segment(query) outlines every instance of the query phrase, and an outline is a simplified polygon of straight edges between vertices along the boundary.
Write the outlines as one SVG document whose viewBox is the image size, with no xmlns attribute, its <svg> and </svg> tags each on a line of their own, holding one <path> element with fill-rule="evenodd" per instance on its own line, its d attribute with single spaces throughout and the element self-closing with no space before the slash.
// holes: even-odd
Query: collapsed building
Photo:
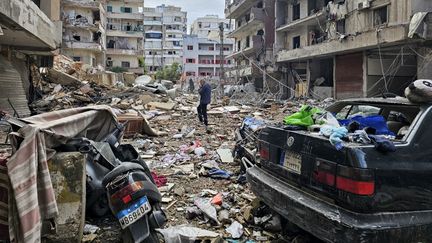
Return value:
<svg viewBox="0 0 432 243">
<path fill-rule="evenodd" d="M 0 46 L 1 50 L 0 61 L 0 109 L 21 117 L 30 115 L 30 111 L 28 107 L 28 102 L 33 99 L 34 95 L 32 85 L 31 66 L 35 65 L 39 67 L 49 67 L 53 65 L 52 51 L 57 49 L 60 45 L 62 41 L 62 23 L 60 17 L 60 0 L 9 0 L 0 2 Z"/>
<path fill-rule="evenodd" d="M 296 87 L 300 94 L 310 94 L 320 97 L 326 97 L 333 96 L 338 99 L 352 97 L 370 97 L 380 95 L 387 92 L 403 95 L 404 88 L 417 78 L 431 78 L 425 72 L 424 64 L 429 62 L 430 47 L 423 41 L 429 38 L 427 28 L 429 20 L 427 12 L 431 11 L 432 2 L 428 1 L 365 0 L 349 1 L 306 0 L 292 1 L 280 1 L 276 2 L 276 39 L 275 46 L 279 67 L 285 71 L 287 82 L 290 87 Z M 410 28 L 410 21 L 414 21 L 422 30 L 424 22 L 426 27 L 417 38 L 413 39 L 408 33 L 415 30 Z M 416 15 L 421 12 L 426 12 L 423 18 L 417 20 Z"/>
<path fill-rule="evenodd" d="M 61 8 L 62 12 L 63 30 L 63 35 L 62 54 L 69 56 L 75 61 L 80 61 L 93 67 L 99 66 L 103 68 L 105 65 L 105 58 L 106 46 L 105 42 L 106 36 L 105 26 L 106 20 L 106 14 L 103 4 L 106 3 L 102 0 L 100 1 L 86 0 L 63 0 Z"/>
<path fill-rule="evenodd" d="M 275 0 L 262 1 L 258 0 L 226 0 L 225 14 L 226 18 L 235 20 L 235 29 L 227 37 L 235 39 L 235 46 L 234 53 L 226 58 L 235 60 L 234 67 L 229 70 L 226 74 L 227 78 L 233 81 L 239 81 L 242 83 L 254 83 L 257 90 L 265 91 L 270 86 L 274 86 L 267 74 L 276 75 L 273 63 L 273 47 L 275 35 L 275 15 L 274 11 L 275 5 Z"/>
</svg>

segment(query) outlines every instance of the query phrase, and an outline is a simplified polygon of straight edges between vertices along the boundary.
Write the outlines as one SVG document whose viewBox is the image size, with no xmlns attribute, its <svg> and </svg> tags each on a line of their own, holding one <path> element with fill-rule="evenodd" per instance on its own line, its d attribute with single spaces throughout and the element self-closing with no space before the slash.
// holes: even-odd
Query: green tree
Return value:
<svg viewBox="0 0 432 243">
<path fill-rule="evenodd" d="M 145 58 L 143 57 L 138 57 L 139 67 L 142 67 L 143 69 L 143 73 L 146 74 L 147 74 L 147 72 L 145 62 Z"/>
<path fill-rule="evenodd" d="M 155 78 L 158 79 L 163 80 L 161 79 L 167 80 L 174 81 L 174 82 L 180 79 L 181 75 L 180 71 L 180 64 L 178 63 L 174 63 L 170 66 L 166 66 L 162 69 L 158 70 L 155 74 Z"/>
</svg>

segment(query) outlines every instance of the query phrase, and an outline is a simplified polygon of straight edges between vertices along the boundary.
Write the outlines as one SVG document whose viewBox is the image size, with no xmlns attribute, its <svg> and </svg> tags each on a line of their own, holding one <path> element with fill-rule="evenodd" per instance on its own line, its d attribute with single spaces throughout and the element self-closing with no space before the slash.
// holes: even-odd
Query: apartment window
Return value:
<svg viewBox="0 0 432 243">
<path fill-rule="evenodd" d="M 346 33 L 345 24 L 345 19 L 340 19 L 342 20 L 338 20 L 336 23 L 336 31 L 340 34 L 344 34 Z"/>
<path fill-rule="evenodd" d="M 180 46 L 180 42 L 178 41 L 173 41 L 173 45 L 176 46 Z"/>
<path fill-rule="evenodd" d="M 374 10 L 374 25 L 377 26 L 382 25 L 388 23 L 388 8 L 386 5 L 385 7 L 379 8 Z"/>
<path fill-rule="evenodd" d="M 241 41 L 238 41 L 237 43 L 237 47 L 238 51 L 241 51 Z"/>
<path fill-rule="evenodd" d="M 126 68 L 130 68 L 130 62 L 123 62 L 122 60 L 121 65 L 121 67 Z"/>
<path fill-rule="evenodd" d="M 107 6 L 107 12 L 112 12 L 113 10 L 112 6 Z"/>
<path fill-rule="evenodd" d="M 211 46 L 209 47 L 208 48 L 209 51 L 214 51 L 214 46 Z"/>
<path fill-rule="evenodd" d="M 223 47 L 224 52 L 225 51 L 229 51 L 229 47 Z"/>
<path fill-rule="evenodd" d="M 293 5 L 292 6 L 292 19 L 293 21 L 296 20 L 300 19 L 300 3 L 298 3 Z"/>
<path fill-rule="evenodd" d="M 81 61 L 81 57 L 75 56 L 74 58 L 73 56 L 73 61 L 77 62 Z"/>
<path fill-rule="evenodd" d="M 297 36 L 293 38 L 293 49 L 301 48 L 300 47 L 300 36 Z"/>
<path fill-rule="evenodd" d="M 132 8 L 128 7 L 121 7 L 120 10 L 122 13 L 132 13 Z"/>
<path fill-rule="evenodd" d="M 193 50 L 193 46 L 189 45 L 187 46 L 187 50 Z"/>
<path fill-rule="evenodd" d="M 250 36 L 247 36 L 246 39 L 246 48 L 249 48 L 250 46 Z"/>
<path fill-rule="evenodd" d="M 186 63 L 195 63 L 195 59 L 189 58 L 187 60 L 186 58 Z"/>
</svg>

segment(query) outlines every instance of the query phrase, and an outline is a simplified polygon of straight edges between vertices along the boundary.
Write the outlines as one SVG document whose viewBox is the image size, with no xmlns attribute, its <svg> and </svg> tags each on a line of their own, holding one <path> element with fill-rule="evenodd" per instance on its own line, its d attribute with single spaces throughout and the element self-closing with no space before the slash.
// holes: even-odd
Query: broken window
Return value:
<svg viewBox="0 0 432 243">
<path fill-rule="evenodd" d="M 250 17 L 251 17 L 250 13 L 249 13 L 245 15 L 245 22 L 249 22 L 250 21 Z"/>
<path fill-rule="evenodd" d="M 385 7 L 379 8 L 374 10 L 374 26 L 377 26 L 382 25 L 388 23 L 388 10 L 387 6 L 383 6 Z"/>
<path fill-rule="evenodd" d="M 78 62 L 81 61 L 81 57 L 77 56 L 73 57 L 72 58 L 74 62 Z"/>
<path fill-rule="evenodd" d="M 107 59 L 106 63 L 107 67 L 112 67 L 113 66 L 113 62 L 111 57 L 107 57 Z"/>
<path fill-rule="evenodd" d="M 109 40 L 107 46 L 107 48 L 111 48 L 111 49 L 115 48 L 115 41 L 113 40 Z"/>
<path fill-rule="evenodd" d="M 257 8 L 263 8 L 263 2 L 260 2 L 257 4 Z"/>
<path fill-rule="evenodd" d="M 294 21 L 300 19 L 300 3 L 299 3 L 292 5 L 292 20 Z"/>
<path fill-rule="evenodd" d="M 187 50 L 193 50 L 193 46 L 189 45 L 187 46 Z"/>
<path fill-rule="evenodd" d="M 247 36 L 246 39 L 246 48 L 249 48 L 250 46 L 250 36 Z"/>
<path fill-rule="evenodd" d="M 345 24 L 345 19 L 341 19 L 337 21 L 336 24 L 336 29 L 337 33 L 341 34 L 345 34 L 346 33 Z"/>
<path fill-rule="evenodd" d="M 98 11 L 93 11 L 93 18 L 94 24 L 98 21 L 100 21 L 100 12 Z"/>
<path fill-rule="evenodd" d="M 112 6 L 107 6 L 107 12 L 108 12 L 112 13 L 113 11 L 113 10 Z"/>
<path fill-rule="evenodd" d="M 100 38 L 101 38 L 102 34 L 101 32 L 94 32 L 93 35 L 93 41 L 95 42 L 99 42 Z"/>
<path fill-rule="evenodd" d="M 317 4 L 317 1 L 315 0 L 308 0 L 308 14 L 310 15 L 315 13 L 319 11 Z"/>
<path fill-rule="evenodd" d="M 173 41 L 173 46 L 180 46 L 180 42 L 178 41 Z"/>
<path fill-rule="evenodd" d="M 79 41 L 81 41 L 81 36 L 75 34 L 72 36 L 74 40 Z"/>
<path fill-rule="evenodd" d="M 300 47 L 300 36 L 297 36 L 293 38 L 293 49 L 301 48 Z"/>
<path fill-rule="evenodd" d="M 237 43 L 237 47 L 238 51 L 241 51 L 241 41 L 238 41 Z"/>
<path fill-rule="evenodd" d="M 130 62 L 121 61 L 123 62 L 121 62 L 121 67 L 126 68 L 130 68 Z"/>
<path fill-rule="evenodd" d="M 195 59 L 189 58 L 190 59 L 186 59 L 186 63 L 195 63 Z"/>
</svg>

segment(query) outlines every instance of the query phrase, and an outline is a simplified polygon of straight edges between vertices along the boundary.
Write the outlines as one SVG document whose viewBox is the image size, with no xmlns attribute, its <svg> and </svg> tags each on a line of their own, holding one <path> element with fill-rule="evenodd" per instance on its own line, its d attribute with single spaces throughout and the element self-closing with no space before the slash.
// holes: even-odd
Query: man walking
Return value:
<svg viewBox="0 0 432 243">
<path fill-rule="evenodd" d="M 205 125 L 206 126 L 206 130 L 208 131 L 208 127 L 207 110 L 207 105 L 210 104 L 211 100 L 211 86 L 203 80 L 200 80 L 199 83 L 200 104 L 197 108 L 199 121 Z"/>
</svg>

